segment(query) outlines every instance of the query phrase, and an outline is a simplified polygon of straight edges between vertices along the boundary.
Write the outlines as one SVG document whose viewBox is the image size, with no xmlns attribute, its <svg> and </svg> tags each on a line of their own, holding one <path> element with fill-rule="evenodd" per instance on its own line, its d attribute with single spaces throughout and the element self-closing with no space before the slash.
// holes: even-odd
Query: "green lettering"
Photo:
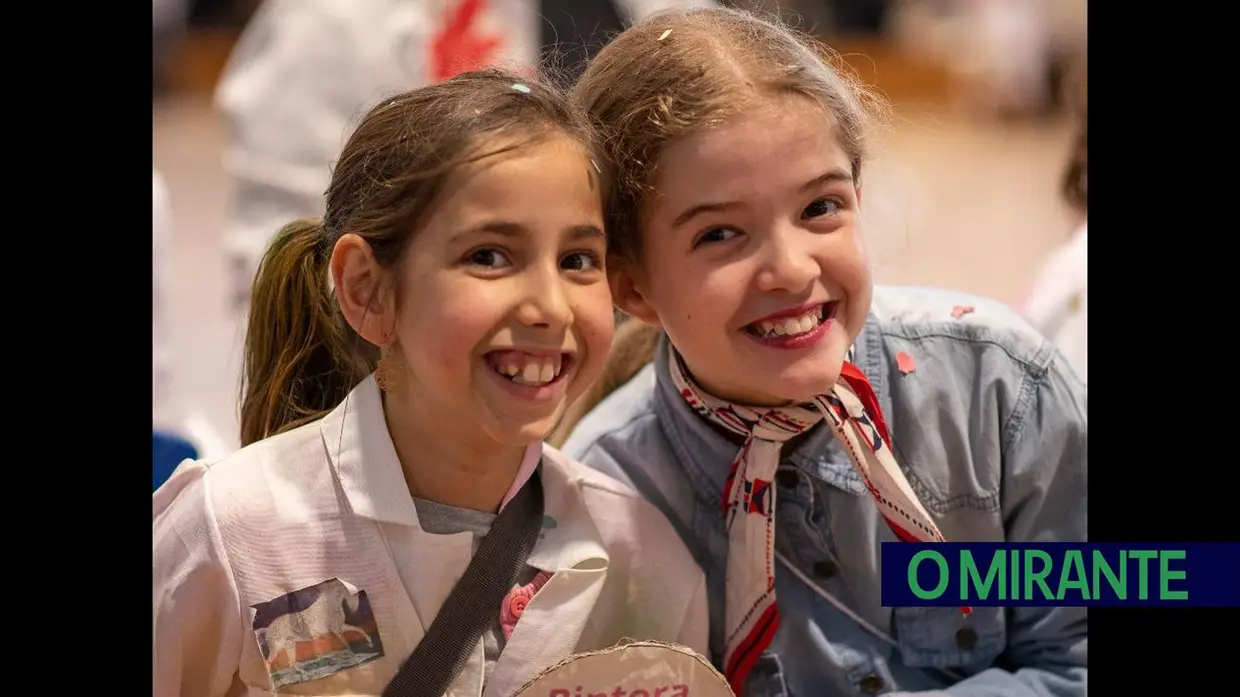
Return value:
<svg viewBox="0 0 1240 697">
<path fill-rule="evenodd" d="M 964 549 L 961 560 L 961 600 L 969 600 L 969 587 L 977 588 L 975 596 L 977 600 L 986 600 L 997 577 L 1000 600 L 1003 599 L 1006 582 L 1006 556 L 1002 550 L 992 556 L 984 582 L 980 577 L 978 568 L 970 551 Z"/>
<path fill-rule="evenodd" d="M 1129 558 L 1135 558 L 1140 560 L 1138 579 L 1139 581 L 1138 598 L 1143 600 L 1148 599 L 1148 566 L 1150 560 L 1157 556 L 1157 552 L 1149 550 L 1137 550 L 1128 552 Z"/>
<path fill-rule="evenodd" d="M 1079 590 L 1082 600 L 1086 601 L 1090 600 L 1090 590 L 1080 550 L 1068 550 L 1061 571 L 1056 601 L 1064 600 L 1066 591 L 1070 588 Z M 1075 579 L 1069 577 L 1071 573 Z"/>
<path fill-rule="evenodd" d="M 1015 600 L 1020 598 L 1019 587 L 1021 571 L 1021 560 L 1020 551 L 1015 549 L 1010 551 L 1011 558 L 1009 568 L 1011 569 L 1010 578 L 1010 599 Z M 1008 599 L 1001 596 L 1000 599 Z"/>
<path fill-rule="evenodd" d="M 1108 582 L 1115 594 L 1117 600 L 1125 600 L 1127 596 L 1126 580 L 1127 560 L 1127 554 L 1124 550 L 1120 552 L 1119 569 L 1119 574 L 1118 578 L 1103 553 L 1099 550 L 1094 550 L 1092 563 L 1093 569 L 1093 581 L 1094 595 L 1095 599 L 1101 599 L 1101 584 L 1100 574 L 1107 577 Z"/>
<path fill-rule="evenodd" d="M 1034 600 L 1033 587 L 1035 583 L 1041 588 L 1042 598 L 1049 600 L 1054 598 L 1054 594 L 1050 590 L 1044 579 L 1051 573 L 1052 561 L 1050 555 L 1043 550 L 1029 549 L 1025 551 L 1025 567 L 1026 576 L 1024 586 L 1024 601 Z M 1042 569 L 1034 571 L 1032 563 L 1035 558 L 1042 562 Z"/>
<path fill-rule="evenodd" d="M 916 553 L 910 561 L 908 572 L 909 589 L 921 600 L 931 600 L 939 598 L 943 593 L 948 585 L 949 573 L 947 562 L 940 552 L 932 550 L 923 550 Z M 939 567 L 939 582 L 932 591 L 927 591 L 920 586 L 917 576 L 917 570 L 920 563 L 927 559 L 933 559 Z"/>
<path fill-rule="evenodd" d="M 1174 559 L 1186 559 L 1186 550 L 1164 550 L 1159 553 L 1160 563 L 1160 599 L 1167 600 L 1185 600 L 1189 597 L 1187 591 L 1179 590 L 1173 591 L 1168 588 L 1169 580 L 1186 580 L 1186 572 L 1182 570 L 1173 571 L 1169 569 L 1169 560 Z"/>
</svg>

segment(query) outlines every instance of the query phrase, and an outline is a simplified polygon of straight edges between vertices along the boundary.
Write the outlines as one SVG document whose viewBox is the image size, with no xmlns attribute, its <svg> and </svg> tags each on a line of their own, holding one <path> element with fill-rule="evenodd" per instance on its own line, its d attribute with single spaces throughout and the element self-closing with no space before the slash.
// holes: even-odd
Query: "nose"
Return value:
<svg viewBox="0 0 1240 697">
<path fill-rule="evenodd" d="M 802 230 L 781 227 L 766 237 L 759 252 L 761 260 L 756 281 L 762 291 L 784 291 L 794 293 L 804 291 L 820 274 L 819 266 L 810 252 L 808 234 Z"/>
<path fill-rule="evenodd" d="M 559 270 L 558 263 L 544 269 L 541 264 L 537 270 L 532 270 L 527 274 L 522 292 L 523 298 L 518 310 L 518 319 L 524 326 L 554 329 L 562 329 L 571 323 L 573 316 L 572 305 L 569 298 L 566 282 Z"/>
</svg>

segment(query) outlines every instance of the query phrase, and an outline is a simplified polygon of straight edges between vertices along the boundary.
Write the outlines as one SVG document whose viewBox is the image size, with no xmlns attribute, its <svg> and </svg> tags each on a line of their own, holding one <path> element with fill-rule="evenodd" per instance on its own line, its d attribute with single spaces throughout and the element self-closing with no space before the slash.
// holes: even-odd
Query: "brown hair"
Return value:
<svg viewBox="0 0 1240 697">
<path fill-rule="evenodd" d="M 599 52 L 573 89 L 571 100 L 591 117 L 615 176 L 606 207 L 610 253 L 625 262 L 640 259 L 642 216 L 660 154 L 676 140 L 752 107 L 755 96 L 798 95 L 809 98 L 825 110 L 824 127 L 832 127 L 851 160 L 852 176 L 860 182 L 868 127 L 885 114 L 887 103 L 861 84 L 833 50 L 771 18 L 763 18 L 734 8 L 674 10 L 654 14 L 619 35 Z M 599 380 L 569 408 L 549 440 L 554 445 L 562 445 L 578 421 L 613 390 L 627 382 L 652 359 L 660 331 L 637 321 L 628 321 L 617 330 L 613 346 Z"/>
<path fill-rule="evenodd" d="M 450 80 L 393 95 L 370 110 L 349 138 L 332 172 L 323 220 L 293 222 L 279 231 L 263 258 L 254 281 L 245 347 L 241 413 L 241 443 L 246 445 L 318 418 L 341 402 L 376 366 L 379 353 L 347 325 L 328 285 L 328 262 L 337 239 L 348 231 L 364 237 L 379 264 L 394 269 L 448 176 L 461 165 L 532 144 L 554 133 L 569 135 L 592 153 L 594 140 L 586 123 L 570 107 L 564 95 L 545 84 L 495 69 L 460 74 Z"/>
<path fill-rule="evenodd" d="M 884 104 L 861 84 L 831 49 L 777 22 L 736 9 L 714 8 L 657 12 L 623 32 L 598 53 L 572 91 L 573 102 L 589 114 L 601 135 L 606 155 L 616 174 L 607 210 L 611 251 L 627 261 L 640 258 L 642 213 L 660 154 L 672 142 L 752 107 L 754 98 L 775 95 L 802 95 L 819 104 L 830 117 L 823 126 L 832 128 L 851 159 L 853 177 L 859 179 L 865 154 L 865 126 Z"/>
</svg>

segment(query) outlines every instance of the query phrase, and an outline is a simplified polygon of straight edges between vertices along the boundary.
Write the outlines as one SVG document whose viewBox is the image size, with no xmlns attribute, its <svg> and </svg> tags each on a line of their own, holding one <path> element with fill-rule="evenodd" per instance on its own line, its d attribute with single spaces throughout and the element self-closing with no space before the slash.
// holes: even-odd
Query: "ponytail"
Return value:
<svg viewBox="0 0 1240 697">
<path fill-rule="evenodd" d="M 245 344 L 240 426 L 242 447 L 321 417 L 342 401 L 354 386 L 370 372 L 364 362 L 354 357 L 362 356 L 361 342 L 341 318 L 327 283 L 327 261 L 330 253 L 322 248 L 325 237 L 320 221 L 302 220 L 288 224 L 277 233 L 260 264 L 253 286 Z"/>
</svg>

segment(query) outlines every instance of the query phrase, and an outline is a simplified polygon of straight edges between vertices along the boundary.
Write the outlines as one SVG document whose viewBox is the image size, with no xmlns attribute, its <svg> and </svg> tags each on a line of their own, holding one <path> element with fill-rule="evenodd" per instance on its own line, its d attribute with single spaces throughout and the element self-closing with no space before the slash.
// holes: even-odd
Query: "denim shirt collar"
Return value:
<svg viewBox="0 0 1240 697">
<path fill-rule="evenodd" d="M 671 378 L 668 365 L 670 344 L 665 334 L 660 337 L 655 356 L 656 384 L 654 407 L 665 429 L 676 460 L 683 469 L 701 503 L 708 506 L 717 506 L 731 465 L 738 451 L 738 447 L 709 425 L 705 419 L 692 410 L 677 390 Z M 865 494 L 865 487 L 845 451 L 825 424 L 819 424 L 793 453 L 786 456 L 785 461 L 827 483 L 854 495 Z M 876 317 L 871 313 L 856 342 L 854 361 L 871 382 L 885 416 L 890 423 L 891 399 L 887 386 L 889 376 L 881 331 Z"/>
</svg>

